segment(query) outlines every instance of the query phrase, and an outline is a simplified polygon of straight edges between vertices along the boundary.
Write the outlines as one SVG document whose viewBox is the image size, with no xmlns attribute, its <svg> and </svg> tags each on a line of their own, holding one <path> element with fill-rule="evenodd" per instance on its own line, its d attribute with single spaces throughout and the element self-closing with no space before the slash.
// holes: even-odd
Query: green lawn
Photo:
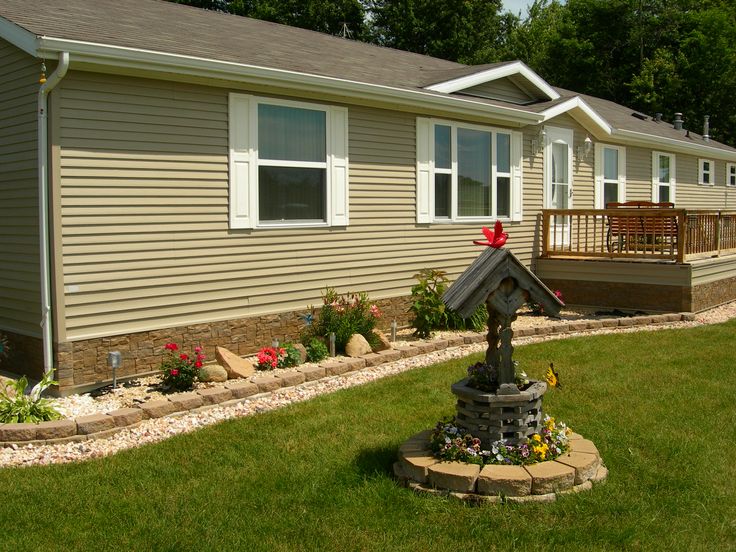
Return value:
<svg viewBox="0 0 736 552">
<path fill-rule="evenodd" d="M 396 484 L 390 472 L 397 448 L 409 435 L 426 428 L 454 410 L 449 385 L 461 377 L 471 359 L 432 366 L 258 416 L 230 422 L 108 458 L 75 465 L 0 470 L 0 550 L 443 550 L 700 550 L 709 551 L 736 550 L 736 477 L 734 396 L 736 392 L 736 322 L 716 326 L 560 340 L 516 348 L 516 357 L 529 375 L 540 376 L 550 360 L 560 372 L 563 389 L 548 392 L 545 410 L 596 443 L 610 471 L 608 480 L 591 491 L 546 504 L 468 506 L 452 499 L 418 496 Z"/>
</svg>

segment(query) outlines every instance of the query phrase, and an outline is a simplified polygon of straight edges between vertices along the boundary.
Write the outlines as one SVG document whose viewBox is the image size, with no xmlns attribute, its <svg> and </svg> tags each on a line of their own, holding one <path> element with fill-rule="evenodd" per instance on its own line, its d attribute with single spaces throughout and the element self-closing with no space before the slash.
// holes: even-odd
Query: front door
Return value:
<svg viewBox="0 0 736 552">
<path fill-rule="evenodd" d="M 545 207 L 551 209 L 571 209 L 573 192 L 572 163 L 573 131 L 569 129 L 552 127 L 545 127 L 546 140 L 544 157 L 545 167 Z M 552 246 L 569 245 L 570 237 L 570 216 L 556 216 L 553 220 L 553 229 L 549 238 Z"/>
</svg>

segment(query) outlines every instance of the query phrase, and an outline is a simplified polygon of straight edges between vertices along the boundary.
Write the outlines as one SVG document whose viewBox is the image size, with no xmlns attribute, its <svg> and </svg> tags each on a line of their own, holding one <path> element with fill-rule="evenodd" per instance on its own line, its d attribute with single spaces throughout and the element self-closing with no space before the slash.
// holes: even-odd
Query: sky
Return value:
<svg viewBox="0 0 736 552">
<path fill-rule="evenodd" d="M 533 3 L 533 0 L 503 0 L 503 6 L 505 10 L 510 11 L 515 14 L 519 14 L 520 11 L 522 16 L 525 16 L 527 12 L 527 7 Z"/>
</svg>

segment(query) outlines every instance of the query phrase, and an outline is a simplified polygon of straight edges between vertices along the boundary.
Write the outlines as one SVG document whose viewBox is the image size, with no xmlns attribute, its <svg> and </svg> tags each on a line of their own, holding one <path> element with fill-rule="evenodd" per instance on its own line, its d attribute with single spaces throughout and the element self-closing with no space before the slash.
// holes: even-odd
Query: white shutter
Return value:
<svg viewBox="0 0 736 552">
<path fill-rule="evenodd" d="M 416 201 L 417 223 L 431 223 L 431 212 L 430 208 L 431 200 L 431 183 L 430 179 L 431 175 L 430 167 L 431 153 L 431 124 L 430 119 L 418 117 L 416 121 L 416 157 L 417 161 L 416 168 Z"/>
<path fill-rule="evenodd" d="M 626 148 L 621 146 L 618 150 L 618 175 L 619 179 L 618 184 L 619 184 L 618 197 L 619 202 L 626 202 Z"/>
<path fill-rule="evenodd" d="M 670 157 L 670 202 L 676 203 L 676 154 L 672 153 Z"/>
<path fill-rule="evenodd" d="M 523 183 L 522 160 L 523 136 L 521 132 L 512 132 L 511 137 L 511 221 L 521 221 L 523 217 Z"/>
<path fill-rule="evenodd" d="M 601 209 L 605 208 L 604 199 L 604 187 L 603 183 L 604 161 L 603 144 L 595 143 L 595 159 L 594 163 L 595 171 L 594 192 L 595 204 L 595 209 Z"/>
<path fill-rule="evenodd" d="M 241 94 L 230 94 L 229 99 L 229 218 L 230 228 L 238 229 L 253 228 L 255 224 L 255 207 L 251 187 L 255 185 L 255 179 L 251 177 L 255 169 L 254 153 L 251 147 L 250 112 L 251 97 Z"/>
<path fill-rule="evenodd" d="M 658 188 L 659 180 L 658 182 L 659 174 L 658 176 L 659 168 L 659 154 L 656 152 L 652 152 L 652 174 L 651 199 L 653 203 L 658 201 Z"/>
<path fill-rule="evenodd" d="M 331 107 L 329 112 L 330 116 L 330 135 L 331 139 L 330 160 L 330 194 L 329 225 L 334 226 L 347 226 L 349 221 L 348 212 L 349 206 L 348 161 L 348 109 L 341 107 Z"/>
</svg>

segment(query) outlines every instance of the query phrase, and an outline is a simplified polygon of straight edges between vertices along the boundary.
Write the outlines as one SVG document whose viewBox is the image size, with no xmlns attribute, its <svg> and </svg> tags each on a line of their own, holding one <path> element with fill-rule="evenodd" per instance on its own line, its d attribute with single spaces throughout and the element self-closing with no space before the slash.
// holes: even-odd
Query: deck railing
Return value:
<svg viewBox="0 0 736 552">
<path fill-rule="evenodd" d="M 546 209 L 542 211 L 542 255 L 546 257 L 587 257 L 672 260 L 681 263 L 689 256 L 719 256 L 724 252 L 736 253 L 736 211 L 694 210 L 663 208 L 644 209 L 632 208 L 610 209 Z"/>
</svg>

